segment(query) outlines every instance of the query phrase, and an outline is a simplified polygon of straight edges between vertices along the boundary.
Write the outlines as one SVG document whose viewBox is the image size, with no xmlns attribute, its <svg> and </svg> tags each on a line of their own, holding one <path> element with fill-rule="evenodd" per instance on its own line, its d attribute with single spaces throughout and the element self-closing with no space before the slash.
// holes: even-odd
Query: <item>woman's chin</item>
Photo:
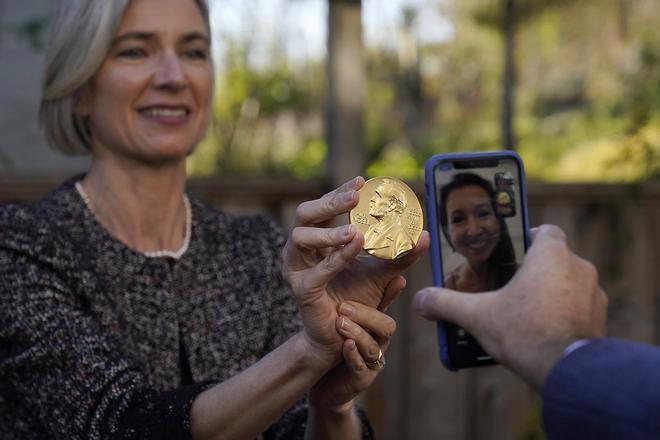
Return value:
<svg viewBox="0 0 660 440">
<path fill-rule="evenodd" d="M 151 164 L 155 166 L 159 166 L 169 164 L 175 164 L 180 162 L 184 162 L 194 149 L 193 147 L 183 147 L 179 144 L 162 144 L 158 145 L 154 145 L 135 154 L 134 158 L 145 164 Z"/>
<path fill-rule="evenodd" d="M 494 250 L 493 246 L 486 245 L 482 247 L 477 249 L 469 247 L 462 252 L 461 252 L 466 258 L 472 266 L 483 264 L 487 262 L 491 255 Z"/>
<path fill-rule="evenodd" d="M 470 266 L 475 267 L 481 266 L 481 265 L 485 264 L 488 258 L 487 257 L 479 256 L 475 256 L 471 255 L 466 257 L 470 265 Z"/>
</svg>

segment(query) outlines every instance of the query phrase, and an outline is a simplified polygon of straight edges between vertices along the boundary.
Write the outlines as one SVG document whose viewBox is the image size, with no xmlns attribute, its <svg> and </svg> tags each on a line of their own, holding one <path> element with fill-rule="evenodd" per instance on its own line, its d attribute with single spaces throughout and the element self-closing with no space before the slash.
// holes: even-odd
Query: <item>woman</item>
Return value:
<svg viewBox="0 0 660 440">
<path fill-rule="evenodd" d="M 441 203 L 440 218 L 441 227 L 444 235 L 451 247 L 465 257 L 466 262 L 445 275 L 445 287 L 466 292 L 478 292 L 500 288 L 511 278 L 517 269 L 515 254 L 504 218 L 497 213 L 496 194 L 491 184 L 483 178 L 473 173 L 457 173 L 449 183 L 442 187 L 440 194 Z"/>
<path fill-rule="evenodd" d="M 317 200 L 304 203 L 297 209 L 297 223 L 279 259 L 284 240 L 274 225 L 264 218 L 235 218 L 216 211 L 185 191 L 185 159 L 205 132 L 213 83 L 207 7 L 203 0 L 62 1 L 50 35 L 40 119 L 51 144 L 68 153 L 91 153 L 91 167 L 83 177 L 71 180 L 34 205 L 0 209 L 0 375 L 4 378 L 0 395 L 0 438 L 255 438 L 356 438 L 369 435 L 368 424 L 353 405 L 353 398 L 372 383 L 384 364 L 384 356 L 396 323 L 382 312 L 406 284 L 400 274 L 429 244 L 425 235 L 411 255 L 391 264 L 359 256 L 364 239 L 352 226 L 328 227 L 332 219 L 356 206 L 363 178 L 357 178 Z"/>
</svg>

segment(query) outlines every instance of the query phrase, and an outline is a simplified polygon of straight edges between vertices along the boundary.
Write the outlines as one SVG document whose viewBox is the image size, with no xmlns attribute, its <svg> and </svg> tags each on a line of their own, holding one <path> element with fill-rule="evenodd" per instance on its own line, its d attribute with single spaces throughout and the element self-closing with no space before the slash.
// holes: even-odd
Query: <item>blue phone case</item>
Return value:
<svg viewBox="0 0 660 440">
<path fill-rule="evenodd" d="M 519 155 L 512 151 L 505 150 L 501 151 L 470 153 L 457 153 L 437 154 L 428 159 L 425 165 L 425 186 L 426 196 L 425 200 L 426 208 L 427 223 L 431 238 L 431 245 L 430 249 L 432 276 L 434 285 L 443 288 L 443 273 L 440 242 L 436 204 L 437 196 L 433 173 L 436 165 L 441 161 L 452 160 L 502 158 L 513 158 L 518 164 L 520 172 L 521 211 L 524 233 L 523 237 L 525 250 L 529 247 L 529 225 L 527 207 L 527 199 L 524 170 L 522 161 Z M 440 359 L 446 368 L 453 371 L 459 370 L 449 359 L 447 329 L 444 321 L 437 321 L 437 336 Z"/>
</svg>

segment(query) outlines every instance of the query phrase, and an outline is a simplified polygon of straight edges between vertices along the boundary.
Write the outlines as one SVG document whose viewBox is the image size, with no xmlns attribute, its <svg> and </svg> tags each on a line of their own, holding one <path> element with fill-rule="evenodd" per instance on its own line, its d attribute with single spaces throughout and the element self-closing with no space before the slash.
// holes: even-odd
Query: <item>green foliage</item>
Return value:
<svg viewBox="0 0 660 440">
<path fill-rule="evenodd" d="M 275 54 L 272 62 L 260 70 L 249 65 L 247 45 L 233 42 L 216 79 L 212 118 L 207 135 L 188 162 L 189 172 L 194 175 L 231 174 L 287 175 L 299 178 L 313 177 L 323 173 L 326 150 L 322 135 L 320 115 L 322 86 L 321 62 L 314 62 L 295 68 L 291 67 L 283 56 Z"/>
<path fill-rule="evenodd" d="M 368 72 L 369 84 L 367 104 L 367 151 L 370 165 L 367 170 L 367 175 L 386 174 L 408 179 L 421 177 L 425 160 L 431 155 L 440 152 L 465 151 L 484 149 L 494 149 L 493 144 L 498 135 L 497 110 L 496 97 L 483 92 L 488 89 L 497 87 L 496 77 L 489 75 L 486 66 L 501 64 L 496 52 L 483 50 L 484 44 L 493 40 L 493 31 L 480 28 L 468 21 L 452 44 L 420 48 L 417 70 L 412 72 L 399 66 L 397 55 L 380 49 L 368 50 Z"/>
<path fill-rule="evenodd" d="M 323 140 L 317 139 L 312 139 L 305 144 L 305 145 L 298 155 L 291 161 L 291 172 L 293 176 L 299 179 L 307 179 L 324 174 L 325 160 L 327 156 L 327 145 Z"/>
<path fill-rule="evenodd" d="M 634 181 L 660 177 L 660 35 L 656 30 L 660 6 L 655 0 L 628 1 L 624 9 L 617 0 L 570 2 L 566 0 L 516 0 L 517 43 L 516 50 L 517 81 L 514 126 L 529 178 L 554 181 Z M 367 72 L 364 144 L 368 175 L 386 174 L 410 179 L 420 177 L 425 160 L 434 153 L 498 149 L 501 144 L 500 114 L 501 110 L 503 55 L 501 28 L 503 0 L 469 0 L 438 3 L 455 27 L 454 39 L 445 43 L 418 44 L 412 65 L 401 62 L 401 53 L 379 46 L 367 46 L 365 53 Z M 281 53 L 274 52 L 271 61 L 258 69 L 249 65 L 249 44 L 229 41 L 230 48 L 218 74 L 213 118 L 208 137 L 190 160 L 191 170 L 199 174 L 265 174 L 286 175 L 301 179 L 323 175 L 327 147 L 323 140 L 325 60 L 312 60 L 292 66 Z M 400 31 L 412 33 L 417 13 L 408 7 L 404 28 Z"/>
<path fill-rule="evenodd" d="M 384 176 L 395 176 L 405 179 L 415 179 L 422 178 L 422 165 L 416 159 L 409 145 L 400 144 L 395 142 L 386 146 L 379 157 L 367 167 L 367 177 Z"/>
<path fill-rule="evenodd" d="M 491 27 L 495 29 L 500 30 L 502 22 L 504 21 L 506 12 L 505 7 L 506 0 L 475 0 L 469 0 L 468 3 L 475 3 L 472 7 L 472 13 L 476 22 L 482 25 Z M 550 8 L 562 6 L 570 2 L 570 0 L 515 0 L 513 3 L 515 8 L 514 21 L 521 23 L 534 19 Z"/>
<path fill-rule="evenodd" d="M 525 160 L 529 174 L 540 179 L 567 181 L 637 181 L 660 176 L 660 65 L 660 39 L 642 34 L 638 39 L 629 42 L 628 56 L 631 61 L 618 70 L 603 70 L 600 59 L 591 67 L 589 57 L 577 68 L 565 68 L 562 75 L 527 93 L 533 112 L 520 114 L 521 154 Z"/>
<path fill-rule="evenodd" d="M 609 138 L 602 137 L 594 140 L 584 142 L 562 156 L 558 162 L 553 175 L 548 176 L 555 180 L 572 181 L 605 181 L 632 182 L 654 177 L 660 177 L 660 118 L 644 126 L 632 133 Z"/>
</svg>

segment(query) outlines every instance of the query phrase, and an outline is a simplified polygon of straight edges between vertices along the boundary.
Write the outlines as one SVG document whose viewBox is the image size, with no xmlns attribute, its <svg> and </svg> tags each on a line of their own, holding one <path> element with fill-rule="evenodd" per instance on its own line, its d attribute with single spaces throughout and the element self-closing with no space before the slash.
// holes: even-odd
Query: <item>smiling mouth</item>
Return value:
<svg viewBox="0 0 660 440">
<path fill-rule="evenodd" d="M 149 117 L 162 118 L 182 118 L 186 116 L 190 113 L 187 109 L 181 108 L 161 108 L 154 107 L 141 110 L 140 113 L 144 115 Z"/>
<path fill-rule="evenodd" d="M 480 251 L 495 240 L 499 239 L 499 234 L 487 234 L 482 236 L 470 239 L 463 240 L 463 246 L 475 251 Z"/>
<path fill-rule="evenodd" d="M 486 245 L 488 241 L 486 240 L 482 240 L 484 241 L 474 242 L 466 245 L 471 249 L 475 250 L 479 250 L 486 246 Z"/>
</svg>

